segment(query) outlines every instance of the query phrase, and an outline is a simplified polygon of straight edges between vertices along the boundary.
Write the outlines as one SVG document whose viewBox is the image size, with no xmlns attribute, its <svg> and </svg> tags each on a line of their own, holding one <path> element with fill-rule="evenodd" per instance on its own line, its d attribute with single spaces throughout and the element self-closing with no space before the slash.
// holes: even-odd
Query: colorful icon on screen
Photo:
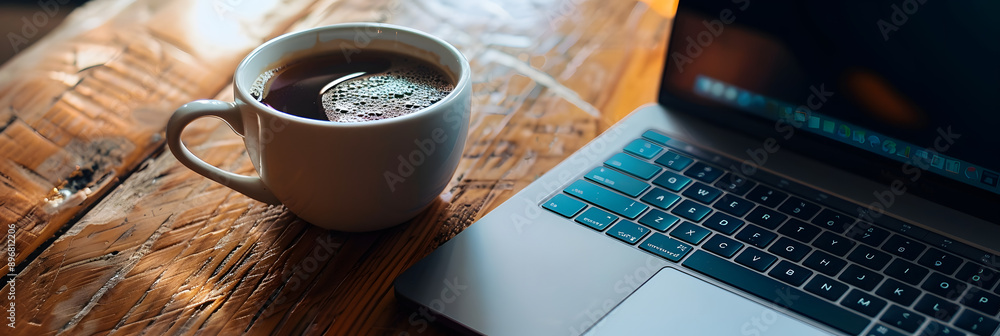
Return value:
<svg viewBox="0 0 1000 336">
<path fill-rule="evenodd" d="M 979 173 L 976 167 L 971 166 L 965 169 L 965 176 L 970 179 L 974 180 L 978 180 L 979 178 Z"/>
<path fill-rule="evenodd" d="M 904 146 L 906 147 L 901 147 L 897 150 L 896 155 L 905 158 L 909 158 L 911 153 L 911 149 L 910 146 Z"/>
<path fill-rule="evenodd" d="M 845 138 L 849 138 L 851 135 L 851 130 L 849 126 L 845 125 L 842 124 L 838 129 L 837 134 L 842 137 Z"/>
<path fill-rule="evenodd" d="M 852 135 L 852 139 L 857 142 L 861 144 L 864 144 L 866 139 L 866 132 L 862 130 L 856 130 Z"/>
<path fill-rule="evenodd" d="M 728 87 L 725 91 L 725 99 L 731 102 L 735 101 L 738 93 L 736 89 L 732 87 Z"/>
<path fill-rule="evenodd" d="M 829 133 L 834 133 L 835 131 L 835 123 L 832 121 L 827 120 L 823 122 L 823 131 Z"/>
<path fill-rule="evenodd" d="M 996 187 L 998 184 L 998 179 L 1000 179 L 1000 175 L 996 173 L 989 171 L 984 170 L 983 173 L 981 180 L 982 183 L 992 187 Z"/>
<path fill-rule="evenodd" d="M 719 97 L 723 96 L 722 95 L 725 90 L 725 85 L 721 82 L 714 82 L 712 85 L 711 91 L 712 95 Z"/>
<path fill-rule="evenodd" d="M 779 113 L 780 113 L 779 118 L 780 119 L 788 121 L 791 121 L 793 112 L 792 108 L 788 107 L 784 107 L 786 108 L 781 109 Z"/>
<path fill-rule="evenodd" d="M 745 91 L 741 91 L 738 96 L 737 100 L 737 104 L 745 108 L 750 106 L 751 102 L 751 94 Z"/>
<path fill-rule="evenodd" d="M 933 168 L 943 169 L 945 163 L 945 159 L 942 157 L 937 155 L 933 155 L 931 159 L 930 164 Z"/>
<path fill-rule="evenodd" d="M 801 125 L 805 123 L 808 118 L 808 111 L 796 110 L 794 114 L 794 119 L 796 127 L 800 127 Z"/>
<path fill-rule="evenodd" d="M 894 154 L 897 150 L 895 142 L 887 139 L 883 142 L 882 146 L 882 150 L 888 154 Z"/>
<path fill-rule="evenodd" d="M 814 115 L 809 117 L 808 122 L 808 127 L 811 128 L 816 129 L 820 128 L 821 121 L 819 117 L 818 117 Z"/>
<path fill-rule="evenodd" d="M 701 93 L 708 93 L 712 87 L 713 81 L 706 77 L 700 76 L 697 80 L 696 87 L 697 91 Z"/>
<path fill-rule="evenodd" d="M 868 138 L 869 145 L 873 148 L 880 148 L 881 140 L 875 135 L 870 135 Z"/>
<path fill-rule="evenodd" d="M 957 174 L 959 173 L 961 165 L 959 161 L 955 160 L 947 159 L 946 162 L 945 166 L 945 170 L 952 173 Z"/>
</svg>

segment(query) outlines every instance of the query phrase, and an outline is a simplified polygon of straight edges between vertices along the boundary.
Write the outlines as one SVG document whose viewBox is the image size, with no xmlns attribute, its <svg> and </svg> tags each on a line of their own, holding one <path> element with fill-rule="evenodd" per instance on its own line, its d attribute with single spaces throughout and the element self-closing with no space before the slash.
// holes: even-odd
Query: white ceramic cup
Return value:
<svg viewBox="0 0 1000 336">
<path fill-rule="evenodd" d="M 267 42 L 253 50 L 237 67 L 234 77 L 235 102 L 201 100 L 188 103 L 176 110 L 168 122 L 166 134 L 168 147 L 180 162 L 194 171 L 254 199 L 271 204 L 281 203 L 302 219 L 323 228 L 353 232 L 377 230 L 405 222 L 429 206 L 441 193 L 455 172 L 467 137 L 471 107 L 471 84 L 469 63 L 457 49 L 441 39 L 413 29 L 392 25 L 372 23 L 350 23 L 321 27 L 283 35 Z M 304 118 L 281 112 L 261 103 L 250 94 L 251 87 L 260 74 L 301 57 L 333 52 L 349 57 L 368 50 L 389 50 L 419 58 L 439 66 L 451 76 L 456 84 L 454 90 L 443 99 L 422 110 L 394 118 L 356 123 L 341 123 Z M 208 116 L 219 117 L 230 125 L 235 132 L 243 136 L 247 152 L 260 177 L 242 176 L 210 165 L 195 156 L 185 147 L 180 138 L 183 129 L 193 120 Z"/>
</svg>

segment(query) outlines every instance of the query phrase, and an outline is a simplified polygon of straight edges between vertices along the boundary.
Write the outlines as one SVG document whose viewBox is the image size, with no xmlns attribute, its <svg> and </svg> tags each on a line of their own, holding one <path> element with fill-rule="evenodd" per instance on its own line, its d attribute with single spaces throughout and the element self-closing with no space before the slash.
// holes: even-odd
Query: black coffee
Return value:
<svg viewBox="0 0 1000 336">
<path fill-rule="evenodd" d="M 360 122 L 392 118 L 419 111 L 444 98 L 454 89 L 454 82 L 445 72 L 436 66 L 417 58 L 393 52 L 366 50 L 348 57 L 339 52 L 309 57 L 266 72 L 260 75 L 251 90 L 253 97 L 279 111 L 306 118 L 339 122 Z"/>
</svg>

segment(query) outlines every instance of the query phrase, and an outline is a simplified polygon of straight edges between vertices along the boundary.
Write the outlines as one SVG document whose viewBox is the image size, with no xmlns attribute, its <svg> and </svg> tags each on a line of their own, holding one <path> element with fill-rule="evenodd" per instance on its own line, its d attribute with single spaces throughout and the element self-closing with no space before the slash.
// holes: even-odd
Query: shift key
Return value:
<svg viewBox="0 0 1000 336">
<path fill-rule="evenodd" d="M 589 182 L 582 180 L 578 180 L 563 190 L 566 193 L 630 219 L 634 219 L 641 213 L 646 210 L 648 206 L 604 188 Z"/>
</svg>

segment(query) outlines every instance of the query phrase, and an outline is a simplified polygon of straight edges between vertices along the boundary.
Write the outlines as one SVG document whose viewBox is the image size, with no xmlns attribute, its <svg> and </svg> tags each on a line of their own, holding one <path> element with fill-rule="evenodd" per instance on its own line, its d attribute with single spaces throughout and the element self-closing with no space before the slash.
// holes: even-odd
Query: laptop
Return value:
<svg viewBox="0 0 1000 336">
<path fill-rule="evenodd" d="M 996 137 L 1000 116 L 995 98 L 1000 89 L 998 29 L 987 16 L 997 12 L 998 4 L 919 1 L 680 1 L 671 32 L 657 102 L 636 110 L 395 279 L 395 294 L 400 300 L 414 305 L 408 319 L 412 324 L 445 323 L 465 333 L 499 335 L 999 335 L 1000 311 L 1000 225 L 1000 138 Z"/>
</svg>

